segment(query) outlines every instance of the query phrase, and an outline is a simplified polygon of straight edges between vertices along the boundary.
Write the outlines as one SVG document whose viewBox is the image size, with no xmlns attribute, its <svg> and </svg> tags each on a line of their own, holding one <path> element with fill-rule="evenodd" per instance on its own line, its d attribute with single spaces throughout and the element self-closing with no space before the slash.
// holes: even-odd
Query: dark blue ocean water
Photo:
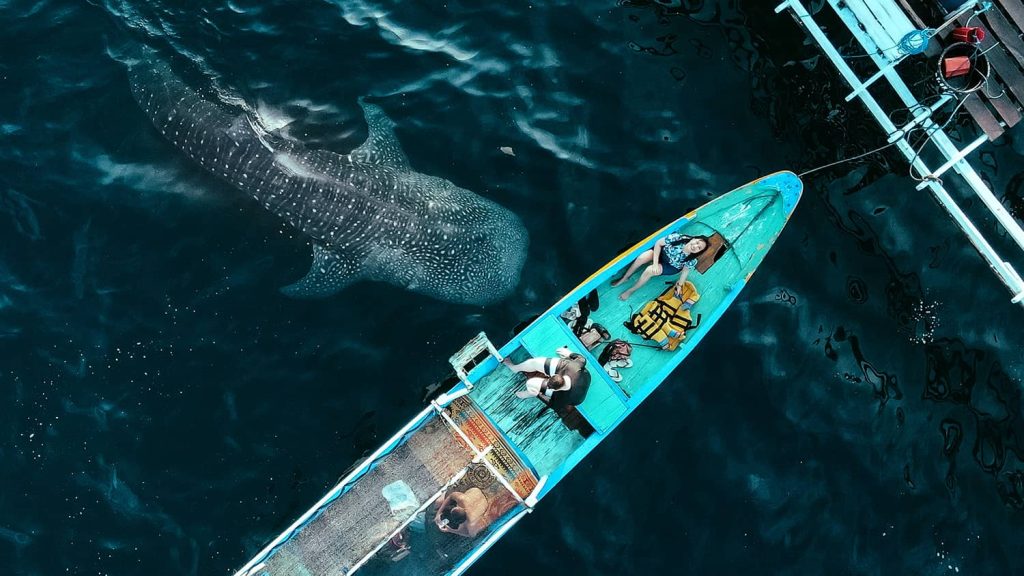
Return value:
<svg viewBox="0 0 1024 576">
<path fill-rule="evenodd" d="M 789 18 L 748 2 L 389 2 L 380 0 L 183 2 L 17 0 L 0 3 L 0 571 L 9 574 L 228 574 L 320 497 L 356 458 L 382 441 L 418 410 L 422 387 L 445 376 L 447 356 L 481 329 L 502 341 L 516 323 L 542 310 L 622 247 L 713 196 L 770 171 L 814 166 L 876 147 L 882 139 L 857 108 L 841 108 L 842 87 Z M 813 176 L 792 222 L 744 294 L 681 369 L 473 570 L 478 574 L 1024 574 L 1024 437 L 1021 390 L 1024 315 L 928 196 L 914 190 L 903 163 L 882 155 Z M 385 285 L 363 283 L 327 300 L 290 300 L 276 290 L 304 275 L 310 261 L 308 241 L 231 186 L 207 174 L 161 137 L 133 100 L 120 56 L 131 43 L 147 43 L 203 84 L 240 98 L 282 133 L 315 146 L 346 153 L 366 137 L 357 97 L 370 96 L 389 113 L 412 166 L 492 199 L 520 214 L 531 234 L 530 258 L 514 296 L 486 308 L 439 302 Z M 998 195 L 1020 211 L 1024 184 L 1024 143 L 1018 132 L 981 152 L 979 164 Z"/>
</svg>

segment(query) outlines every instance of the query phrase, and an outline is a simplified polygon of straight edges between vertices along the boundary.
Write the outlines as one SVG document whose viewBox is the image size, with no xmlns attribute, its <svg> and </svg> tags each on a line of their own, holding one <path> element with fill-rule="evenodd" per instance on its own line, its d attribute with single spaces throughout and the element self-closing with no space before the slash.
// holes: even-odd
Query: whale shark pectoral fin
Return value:
<svg viewBox="0 0 1024 576">
<path fill-rule="evenodd" d="M 309 271 L 302 279 L 290 285 L 281 288 L 281 292 L 288 296 L 296 298 L 314 298 L 330 296 L 340 291 L 350 284 L 359 279 L 359 264 L 356 258 L 348 257 L 343 253 L 314 244 L 313 249 L 313 262 Z"/>
<path fill-rule="evenodd" d="M 368 129 L 368 137 L 364 143 L 352 151 L 349 155 L 353 161 L 385 165 L 403 171 L 411 170 L 407 159 L 394 133 L 394 123 L 379 106 L 367 103 L 360 98 L 359 102 L 363 110 Z"/>
</svg>

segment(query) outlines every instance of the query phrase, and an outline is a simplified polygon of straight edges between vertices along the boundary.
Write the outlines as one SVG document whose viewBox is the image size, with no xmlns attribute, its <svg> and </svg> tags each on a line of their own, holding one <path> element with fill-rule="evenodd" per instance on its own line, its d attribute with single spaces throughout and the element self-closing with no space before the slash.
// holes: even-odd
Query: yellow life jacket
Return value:
<svg viewBox="0 0 1024 576">
<path fill-rule="evenodd" d="M 692 282 L 686 281 L 679 297 L 674 294 L 674 285 L 669 287 L 661 296 L 647 303 L 624 324 L 631 332 L 657 343 L 667 350 L 675 350 L 685 337 L 686 330 L 695 328 L 699 322 L 699 314 L 697 322 L 693 321 L 690 308 L 701 298 Z"/>
</svg>

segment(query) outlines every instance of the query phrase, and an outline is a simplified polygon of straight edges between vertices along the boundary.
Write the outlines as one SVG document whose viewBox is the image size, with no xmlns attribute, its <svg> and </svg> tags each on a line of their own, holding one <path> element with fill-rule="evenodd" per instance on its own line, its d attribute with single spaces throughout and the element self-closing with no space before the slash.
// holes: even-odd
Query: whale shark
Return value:
<svg viewBox="0 0 1024 576">
<path fill-rule="evenodd" d="M 205 99 L 177 76 L 166 61 L 147 59 L 130 63 L 127 73 L 134 98 L 162 135 L 205 169 L 229 182 L 311 239 L 314 259 L 307 275 L 280 290 L 288 296 L 304 298 L 329 296 L 360 280 L 382 281 L 445 301 L 477 305 L 490 303 L 508 296 L 516 287 L 526 256 L 529 237 L 520 219 L 512 212 L 445 179 L 413 170 L 395 135 L 394 124 L 379 106 L 359 100 L 368 128 L 367 140 L 348 154 L 312 148 L 265 131 L 251 113 L 216 99 Z"/>
</svg>

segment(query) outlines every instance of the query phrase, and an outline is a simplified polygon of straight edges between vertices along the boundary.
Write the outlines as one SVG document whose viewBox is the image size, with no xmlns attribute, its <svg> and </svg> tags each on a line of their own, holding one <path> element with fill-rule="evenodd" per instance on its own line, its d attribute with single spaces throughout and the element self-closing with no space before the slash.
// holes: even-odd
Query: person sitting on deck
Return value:
<svg viewBox="0 0 1024 576">
<path fill-rule="evenodd" d="M 517 397 L 524 398 L 538 397 L 554 407 L 564 405 L 577 405 L 583 401 L 589 388 L 590 376 L 586 368 L 586 358 L 579 354 L 572 352 L 564 346 L 556 350 L 558 358 L 537 357 L 528 359 L 519 364 L 514 364 L 507 358 L 502 362 L 513 371 L 530 374 L 526 382 L 526 390 L 516 392 Z"/>
<path fill-rule="evenodd" d="M 451 492 L 437 507 L 434 517 L 434 521 L 440 531 L 469 538 L 473 538 L 493 522 L 493 518 L 488 516 L 489 503 L 483 492 L 477 487 L 472 487 L 464 492 Z"/>
<path fill-rule="evenodd" d="M 689 236 L 676 233 L 672 233 L 661 239 L 657 240 L 652 249 L 646 250 L 638 256 L 620 278 L 612 282 L 611 286 L 616 287 L 625 283 L 638 269 L 647 264 L 639 279 L 631 287 L 620 294 L 620 300 L 626 300 L 638 289 L 644 285 L 654 276 L 680 274 L 674 286 L 677 297 L 681 292 L 690 270 L 696 267 L 699 256 L 709 247 L 709 238 L 703 235 Z"/>
<path fill-rule="evenodd" d="M 516 392 L 516 396 L 522 399 L 541 396 L 550 399 L 554 392 L 561 391 L 568 391 L 571 387 L 571 382 L 567 378 L 556 374 L 549 377 L 536 376 L 528 378 L 525 384 L 527 389 Z"/>
</svg>

